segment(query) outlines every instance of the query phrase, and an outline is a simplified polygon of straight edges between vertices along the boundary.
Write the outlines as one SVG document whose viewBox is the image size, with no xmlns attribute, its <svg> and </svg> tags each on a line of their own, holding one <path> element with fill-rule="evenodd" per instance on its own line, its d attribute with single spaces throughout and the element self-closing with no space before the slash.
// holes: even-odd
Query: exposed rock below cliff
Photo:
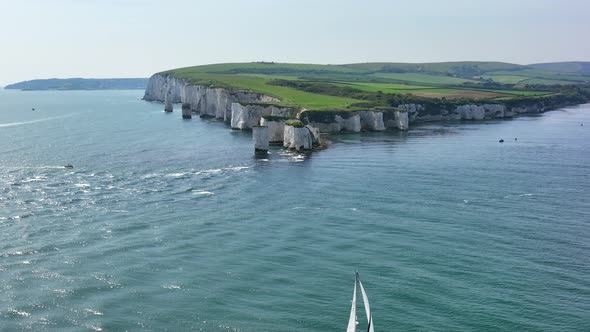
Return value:
<svg viewBox="0 0 590 332">
<path fill-rule="evenodd" d="M 388 129 L 408 130 L 408 114 L 404 111 L 388 109 L 390 110 L 352 111 L 306 111 L 301 114 L 300 119 L 305 123 L 309 124 L 323 132 L 331 133 L 344 132 L 377 131 L 382 131 Z"/>
<path fill-rule="evenodd" d="M 506 106 L 501 104 L 485 104 L 481 106 L 484 108 L 485 114 L 485 118 L 488 119 L 500 118 L 507 117 L 506 112 Z"/>
<path fill-rule="evenodd" d="M 512 117 L 514 113 L 513 111 L 508 111 L 505 105 L 499 104 L 485 104 L 481 105 L 471 104 L 460 105 L 453 107 L 449 105 L 444 106 L 434 105 L 410 104 L 403 104 L 398 106 L 398 108 L 408 111 L 409 123 L 439 121 L 466 120 L 479 120 Z"/>
<path fill-rule="evenodd" d="M 403 110 L 389 110 L 384 112 L 384 119 L 386 128 L 390 129 L 389 128 L 401 130 L 409 130 L 409 123 L 408 112 Z"/>
<path fill-rule="evenodd" d="M 483 120 L 485 117 L 485 110 L 482 106 L 474 105 L 461 105 L 456 108 L 456 112 L 457 112 L 461 115 L 461 119 L 466 120 Z"/>
<path fill-rule="evenodd" d="M 305 150 L 309 150 L 313 148 L 313 137 L 312 133 L 308 127 L 302 126 L 300 127 L 287 124 L 284 127 L 284 140 L 283 147 L 290 149 L 294 149 L 298 151 Z"/>
<path fill-rule="evenodd" d="M 377 111 L 359 111 L 360 120 L 361 128 L 368 131 L 382 131 L 386 129 L 383 119 L 383 112 Z"/>
<path fill-rule="evenodd" d="M 182 109 L 181 107 L 182 113 L 182 118 L 185 119 L 191 119 L 192 117 L 192 110 L 191 112 L 190 104 L 186 103 L 182 103 Z"/>
<path fill-rule="evenodd" d="M 317 128 L 322 132 L 339 132 L 343 131 L 348 132 L 361 132 L 361 117 L 357 112 L 341 111 L 305 111 L 300 114 L 300 119 L 305 123 Z"/>
<path fill-rule="evenodd" d="M 306 125 L 305 127 L 309 130 L 312 138 L 312 141 L 313 145 L 321 144 L 320 131 L 318 128 L 313 127 L 310 125 Z"/>
</svg>

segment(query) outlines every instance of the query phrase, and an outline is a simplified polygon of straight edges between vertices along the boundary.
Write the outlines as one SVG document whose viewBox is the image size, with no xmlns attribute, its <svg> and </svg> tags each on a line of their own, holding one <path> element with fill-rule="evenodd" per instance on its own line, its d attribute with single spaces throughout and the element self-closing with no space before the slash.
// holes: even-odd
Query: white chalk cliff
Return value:
<svg viewBox="0 0 590 332">
<path fill-rule="evenodd" d="M 279 107 L 273 105 L 255 104 L 243 104 L 235 102 L 231 104 L 231 129 L 248 129 L 261 124 L 261 120 L 262 116 L 267 115 L 290 117 L 293 112 L 291 108 Z"/>
<path fill-rule="evenodd" d="M 305 111 L 301 113 L 300 119 L 323 132 L 329 133 L 346 132 L 375 131 L 382 131 L 387 129 L 408 130 L 409 126 L 408 115 L 405 110 L 390 110 L 352 111 Z"/>
<path fill-rule="evenodd" d="M 430 105 L 414 104 L 402 104 L 397 107 L 408 112 L 410 123 L 437 121 L 462 120 L 481 120 L 505 118 L 511 118 L 520 114 L 541 113 L 555 108 L 555 106 L 545 106 L 541 104 L 536 104 L 508 107 L 502 104 L 480 104 L 482 105 L 470 104 L 461 105 L 454 107 L 440 108 L 436 108 Z"/>
<path fill-rule="evenodd" d="M 188 81 L 163 74 L 155 74 L 149 79 L 143 100 L 152 101 L 157 101 L 164 102 L 167 98 L 170 103 L 184 103 L 189 105 L 192 112 L 208 117 L 213 117 L 231 123 L 232 103 L 242 102 L 265 103 L 280 101 L 273 97 L 262 94 L 239 90 L 230 90 L 199 85 L 192 85 Z M 254 123 L 255 121 L 251 119 L 243 113 L 241 115 L 247 119 L 237 119 L 235 123 Z"/>
<path fill-rule="evenodd" d="M 309 150 L 313 148 L 314 136 L 309 128 L 305 126 L 301 127 L 297 127 L 292 125 L 286 124 L 284 127 L 284 140 L 283 147 L 290 149 L 294 149 L 298 151 L 305 150 Z"/>
<path fill-rule="evenodd" d="M 319 139 L 319 132 L 337 133 L 342 132 L 381 131 L 389 129 L 407 131 L 411 123 L 435 121 L 452 121 L 465 120 L 476 121 L 490 119 L 509 118 L 527 113 L 539 113 L 556 108 L 556 105 L 536 101 L 530 104 L 509 103 L 503 104 L 482 103 L 482 104 L 469 103 L 457 105 L 450 102 L 441 103 L 433 102 L 400 104 L 397 108 L 389 108 L 380 110 L 332 111 L 322 111 L 298 110 L 271 104 L 281 101 L 271 96 L 242 90 L 233 90 L 192 84 L 186 80 L 177 78 L 167 74 L 155 74 L 149 80 L 144 96 L 144 100 L 164 102 L 166 111 L 172 111 L 174 103 L 182 103 L 182 116 L 189 119 L 193 113 L 205 117 L 213 117 L 226 122 L 234 129 L 243 130 L 262 125 L 268 127 L 269 141 L 273 143 L 284 142 L 285 147 L 297 149 L 310 149 Z M 296 117 L 308 126 L 301 128 L 286 125 L 284 120 L 265 120 L 264 116 L 271 116 Z"/>
<path fill-rule="evenodd" d="M 286 120 L 282 119 L 272 119 L 268 120 L 262 116 L 260 125 L 268 127 L 269 135 L 269 143 L 283 143 L 284 139 L 284 129 Z"/>
</svg>

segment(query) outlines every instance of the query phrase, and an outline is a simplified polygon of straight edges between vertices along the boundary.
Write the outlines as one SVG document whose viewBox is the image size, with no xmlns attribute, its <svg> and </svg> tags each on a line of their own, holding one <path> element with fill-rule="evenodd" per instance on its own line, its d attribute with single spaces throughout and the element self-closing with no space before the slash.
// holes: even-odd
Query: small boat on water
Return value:
<svg viewBox="0 0 590 332">
<path fill-rule="evenodd" d="M 66 168 L 70 168 L 68 169 L 74 168 L 74 166 L 70 164 L 65 165 L 62 167 Z"/>
<path fill-rule="evenodd" d="M 367 318 L 368 323 L 367 330 L 369 332 L 374 332 L 372 317 L 369 304 L 368 297 L 360 280 L 360 276 L 358 270 L 355 274 L 355 279 L 351 310 L 348 325 L 346 332 L 357 332 L 356 327 L 358 323 L 356 314 L 357 308 L 357 283 L 360 289 Z"/>
</svg>

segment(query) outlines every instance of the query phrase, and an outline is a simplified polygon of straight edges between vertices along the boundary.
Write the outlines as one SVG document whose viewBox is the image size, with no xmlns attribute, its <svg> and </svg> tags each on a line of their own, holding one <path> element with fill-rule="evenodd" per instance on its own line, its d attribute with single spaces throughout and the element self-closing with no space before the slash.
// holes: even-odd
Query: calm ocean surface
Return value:
<svg viewBox="0 0 590 332">
<path fill-rule="evenodd" d="M 590 331 L 590 104 L 514 120 L 424 125 L 405 134 L 391 133 L 353 134 L 334 137 L 332 147 L 307 157 L 275 150 L 267 160 L 254 160 L 250 134 L 232 131 L 220 122 L 198 119 L 182 120 L 178 109 L 172 114 L 163 113 L 161 104 L 141 102 L 142 91 L 45 92 L 0 91 L 0 331 L 344 331 L 348 319 L 355 270 L 359 270 L 370 299 L 377 331 Z"/>
</svg>

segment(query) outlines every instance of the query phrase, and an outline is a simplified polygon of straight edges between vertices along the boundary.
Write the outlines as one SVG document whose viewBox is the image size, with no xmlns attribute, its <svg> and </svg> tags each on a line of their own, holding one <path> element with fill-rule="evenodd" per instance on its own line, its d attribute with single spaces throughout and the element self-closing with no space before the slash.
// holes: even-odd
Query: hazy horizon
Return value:
<svg viewBox="0 0 590 332">
<path fill-rule="evenodd" d="M 590 6 L 583 0 L 560 1 L 552 0 L 513 2 L 505 0 L 491 2 L 458 0 L 442 2 L 430 0 L 420 0 L 409 3 L 379 0 L 365 1 L 283 1 L 257 0 L 246 3 L 235 1 L 218 1 L 214 3 L 198 3 L 182 0 L 168 2 L 129 0 L 124 1 L 60 0 L 49 2 L 30 0 L 17 3 L 0 0 L 0 29 L 5 32 L 0 37 L 5 49 L 0 67 L 0 86 L 26 80 L 53 78 L 109 78 L 148 77 L 156 72 L 174 68 L 215 63 L 264 61 L 329 64 L 369 62 L 410 62 L 495 61 L 522 64 L 590 60 L 590 45 L 579 40 L 580 32 L 590 31 L 590 22 L 584 17 Z"/>
</svg>

